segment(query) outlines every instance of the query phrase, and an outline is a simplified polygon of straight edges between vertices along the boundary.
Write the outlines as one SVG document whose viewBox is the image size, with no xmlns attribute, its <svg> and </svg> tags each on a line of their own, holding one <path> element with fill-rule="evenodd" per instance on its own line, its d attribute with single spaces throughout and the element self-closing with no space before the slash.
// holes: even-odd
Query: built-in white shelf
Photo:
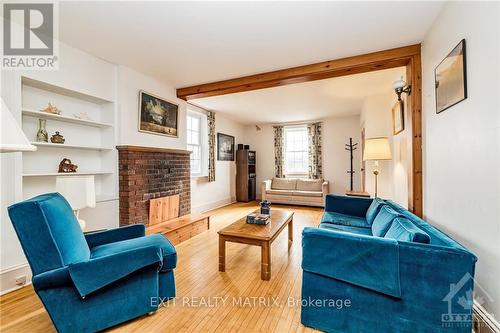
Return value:
<svg viewBox="0 0 500 333">
<path fill-rule="evenodd" d="M 101 128 L 110 127 L 112 126 L 112 124 L 100 122 L 89 120 L 81 119 L 73 117 L 55 114 L 39 111 L 23 108 L 22 113 L 23 115 L 40 118 L 44 119 L 48 119 L 66 122 L 89 126 Z"/>
<path fill-rule="evenodd" d="M 81 171 L 76 172 L 64 172 L 58 173 L 60 172 L 46 173 L 33 173 L 23 174 L 23 177 L 42 177 L 63 176 L 69 176 L 90 175 L 100 175 L 113 174 L 113 172 L 111 171 Z"/>
<path fill-rule="evenodd" d="M 96 195 L 96 201 L 99 202 L 103 202 L 107 201 L 118 200 L 118 196 L 117 195 L 109 194 L 100 194 Z"/>
<path fill-rule="evenodd" d="M 79 149 L 90 150 L 103 151 L 107 150 L 111 150 L 114 148 L 100 147 L 94 146 L 74 145 L 64 143 L 64 144 L 53 143 L 43 142 L 31 142 L 31 144 L 39 147 L 60 148 Z"/>
<path fill-rule="evenodd" d="M 21 106 L 22 129 L 26 136 L 38 150 L 33 152 L 23 152 L 22 157 L 23 197 L 29 198 L 42 193 L 48 193 L 56 191 L 56 177 L 94 176 L 95 184 L 96 202 L 101 203 L 114 201 L 114 207 L 118 198 L 118 156 L 115 148 L 116 142 L 116 103 L 83 90 L 76 91 L 50 83 L 23 77 L 21 91 L 21 99 L 17 105 Z M 45 127 L 49 137 L 58 131 L 67 141 L 63 144 L 48 142 L 37 142 L 37 133 L 41 124 L 39 119 L 46 120 Z M 64 158 L 68 158 L 79 167 L 75 173 L 58 173 L 58 163 Z M 50 103 L 63 111 L 60 115 L 42 111 Z M 78 118 L 81 114 L 85 119 Z"/>
</svg>

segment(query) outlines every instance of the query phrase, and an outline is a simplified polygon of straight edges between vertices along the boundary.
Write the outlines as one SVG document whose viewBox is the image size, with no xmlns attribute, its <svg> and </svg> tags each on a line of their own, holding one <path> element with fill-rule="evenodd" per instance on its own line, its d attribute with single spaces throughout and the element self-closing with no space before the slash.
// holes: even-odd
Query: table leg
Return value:
<svg viewBox="0 0 500 333">
<path fill-rule="evenodd" d="M 293 241 L 293 216 L 288 224 L 288 235 L 289 245 L 290 247 Z"/>
<path fill-rule="evenodd" d="M 261 246 L 261 279 L 264 280 L 270 280 L 271 276 L 271 252 L 270 243 L 268 242 L 263 242 Z"/>
<path fill-rule="evenodd" d="M 225 240 L 223 236 L 219 235 L 219 271 L 221 272 L 225 272 Z"/>
</svg>

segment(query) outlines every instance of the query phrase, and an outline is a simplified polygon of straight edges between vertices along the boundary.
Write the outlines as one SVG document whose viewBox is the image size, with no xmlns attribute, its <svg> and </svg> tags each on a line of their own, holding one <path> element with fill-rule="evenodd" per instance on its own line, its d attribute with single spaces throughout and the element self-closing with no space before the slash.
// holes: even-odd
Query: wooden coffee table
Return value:
<svg viewBox="0 0 500 333">
<path fill-rule="evenodd" d="M 231 242 L 253 245 L 261 247 L 261 280 L 270 280 L 271 276 L 271 244 L 285 227 L 288 226 L 288 243 L 290 247 L 293 240 L 293 217 L 294 213 L 290 211 L 280 210 L 273 210 L 271 214 L 270 222 L 266 225 L 246 224 L 246 217 L 239 220 L 224 228 L 218 232 L 219 236 L 219 271 L 225 272 L 225 246 L 226 241 Z"/>
</svg>

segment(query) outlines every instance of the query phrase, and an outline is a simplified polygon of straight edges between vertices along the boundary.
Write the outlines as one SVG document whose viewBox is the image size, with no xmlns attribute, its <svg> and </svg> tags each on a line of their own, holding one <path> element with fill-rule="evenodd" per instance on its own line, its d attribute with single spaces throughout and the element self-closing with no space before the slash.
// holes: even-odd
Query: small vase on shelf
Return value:
<svg viewBox="0 0 500 333">
<path fill-rule="evenodd" d="M 48 142 L 48 134 L 46 130 L 46 120 L 44 119 L 39 119 L 39 127 L 38 131 L 36 135 L 36 141 L 39 142 Z"/>
</svg>

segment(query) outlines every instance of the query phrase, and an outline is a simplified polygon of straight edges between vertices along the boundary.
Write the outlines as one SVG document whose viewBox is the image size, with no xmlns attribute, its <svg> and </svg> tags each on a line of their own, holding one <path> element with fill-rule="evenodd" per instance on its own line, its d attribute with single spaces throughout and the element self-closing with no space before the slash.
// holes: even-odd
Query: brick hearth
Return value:
<svg viewBox="0 0 500 333">
<path fill-rule="evenodd" d="M 133 146 L 117 146 L 119 153 L 119 198 L 120 226 L 138 223 L 148 224 L 149 210 L 149 199 L 179 194 L 180 198 L 179 216 L 190 214 L 190 152 L 186 150 L 153 148 Z"/>
</svg>

